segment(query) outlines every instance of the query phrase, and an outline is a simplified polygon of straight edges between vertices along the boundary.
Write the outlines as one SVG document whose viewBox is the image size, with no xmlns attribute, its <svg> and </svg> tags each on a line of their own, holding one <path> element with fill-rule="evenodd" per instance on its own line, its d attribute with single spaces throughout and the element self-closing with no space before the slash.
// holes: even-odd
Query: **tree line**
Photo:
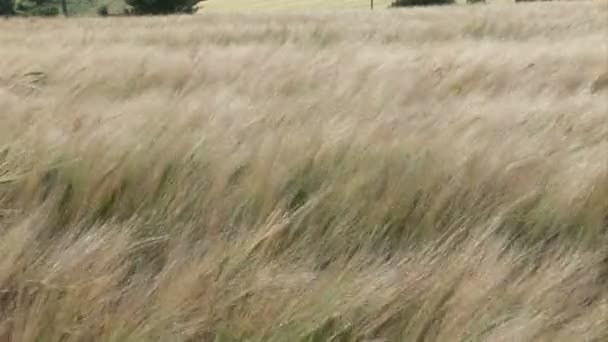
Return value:
<svg viewBox="0 0 608 342">
<path fill-rule="evenodd" d="M 55 16 L 61 14 L 67 17 L 70 13 L 69 5 L 66 0 L 0 0 L 0 15 L 7 16 Z M 195 5 L 201 0 L 124 0 L 125 4 L 125 10 L 119 15 L 159 15 L 183 13 L 194 13 Z M 97 14 L 103 16 L 110 14 L 107 5 L 103 4 L 97 8 Z"/>
<path fill-rule="evenodd" d="M 70 15 L 67 0 L 0 0 L 0 15 L 9 16 L 55 16 L 61 13 L 65 16 Z M 121 15 L 162 15 L 178 13 L 194 13 L 196 4 L 202 0 L 125 0 L 125 9 Z M 447 5 L 455 3 L 455 0 L 395 0 L 389 7 L 409 7 L 420 6 Z M 101 16 L 106 16 L 110 14 L 107 5 L 103 4 L 97 8 L 97 14 Z M 486 0 L 466 0 L 467 3 L 476 3 L 481 2 L 485 4 Z M 370 0 L 371 9 L 374 9 L 374 1 Z M 536 1 L 534 0 L 515 0 L 515 2 L 526 1 Z M 92 1 L 90 0 L 80 0 L 83 1 Z"/>
</svg>

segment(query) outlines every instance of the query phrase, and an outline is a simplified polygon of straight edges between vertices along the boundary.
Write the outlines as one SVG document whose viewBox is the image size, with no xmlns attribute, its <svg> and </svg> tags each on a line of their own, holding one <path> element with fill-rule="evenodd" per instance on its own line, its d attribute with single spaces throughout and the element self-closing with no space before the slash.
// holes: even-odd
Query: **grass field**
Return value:
<svg viewBox="0 0 608 342">
<path fill-rule="evenodd" d="M 285 0 L 281 1 L 275 0 L 254 0 L 250 1 L 244 0 L 204 0 L 197 5 L 202 9 L 213 11 L 274 11 L 279 10 L 283 11 L 320 10 L 332 10 L 345 9 L 349 10 L 370 9 L 370 0 Z M 374 6 L 379 9 L 384 8 L 388 8 L 393 1 L 391 0 L 374 0 Z"/>
<path fill-rule="evenodd" d="M 592 1 L 428 8 L 395 11 L 301 14 L 216 14 L 147 18 L 10 19 L 0 21 L 0 341 L 607 341 L 608 333 L 608 1 Z"/>
<path fill-rule="evenodd" d="M 342 10 L 359 10 L 370 9 L 371 4 L 369 0 L 203 0 L 197 6 L 199 9 L 199 13 L 214 12 L 246 12 L 292 12 L 305 11 L 312 12 Z M 374 10 L 384 10 L 389 9 L 394 0 L 374 0 Z M 515 0 L 485 0 L 489 4 L 498 4 L 513 3 Z M 455 0 L 455 4 L 466 4 L 466 0 Z"/>
</svg>

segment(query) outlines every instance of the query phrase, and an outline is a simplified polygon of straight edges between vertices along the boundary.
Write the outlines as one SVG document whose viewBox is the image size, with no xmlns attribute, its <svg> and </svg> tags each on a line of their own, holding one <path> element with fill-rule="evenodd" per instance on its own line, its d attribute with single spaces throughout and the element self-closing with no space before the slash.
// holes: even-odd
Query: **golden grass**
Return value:
<svg viewBox="0 0 608 342">
<path fill-rule="evenodd" d="M 370 0 L 276 0 L 254 0 L 250 1 L 244 0 L 205 0 L 198 4 L 199 8 L 212 11 L 290 11 L 313 10 L 329 10 L 344 9 L 349 10 L 366 9 L 370 9 Z M 386 9 L 392 4 L 392 0 L 374 0 L 374 7 L 378 9 Z"/>
<path fill-rule="evenodd" d="M 0 341 L 605 341 L 608 337 L 608 88 L 607 1 L 417 9 L 379 13 L 252 15 L 203 15 L 192 17 L 47 20 L 20 19 L 0 21 Z"/>
<path fill-rule="evenodd" d="M 203 0 L 196 5 L 198 13 L 221 12 L 221 13 L 232 12 L 240 13 L 263 12 L 292 12 L 305 11 L 312 12 L 341 10 L 346 11 L 370 9 L 371 5 L 370 0 Z M 391 6 L 394 0 L 374 0 L 374 10 L 392 10 Z M 486 3 L 497 4 L 514 3 L 516 0 L 486 0 Z M 466 4 L 466 0 L 454 0 L 455 4 Z"/>
</svg>

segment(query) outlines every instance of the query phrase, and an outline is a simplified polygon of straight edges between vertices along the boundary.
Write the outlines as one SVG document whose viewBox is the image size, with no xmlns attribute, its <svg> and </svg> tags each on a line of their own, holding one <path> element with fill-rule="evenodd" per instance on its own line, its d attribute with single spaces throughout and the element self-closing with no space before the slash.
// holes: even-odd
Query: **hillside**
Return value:
<svg viewBox="0 0 608 342">
<path fill-rule="evenodd" d="M 206 0 L 199 3 L 198 7 L 211 11 L 274 11 L 279 10 L 283 11 L 320 10 L 345 10 L 370 9 L 370 0 L 287 0 L 283 1 L 271 0 L 254 0 L 250 1 L 244 0 Z M 374 0 L 374 6 L 379 9 L 389 7 L 393 0 Z"/>
<path fill-rule="evenodd" d="M 243 13 L 252 12 L 287 12 L 310 11 L 355 10 L 361 10 L 370 9 L 370 0 L 205 0 L 198 3 L 199 13 L 212 12 L 239 12 Z M 384 10 L 389 9 L 394 0 L 374 0 L 374 10 Z M 498 4 L 513 3 L 515 0 L 485 0 L 489 4 Z M 466 4 L 466 0 L 454 0 L 458 4 Z"/>
<path fill-rule="evenodd" d="M 146 341 L 607 341 L 608 335 L 608 4 L 607 0 L 429 8 L 371 12 L 367 10 L 276 13 L 208 13 L 192 16 L 83 18 L 13 18 L 0 21 L 0 341 Z"/>
</svg>

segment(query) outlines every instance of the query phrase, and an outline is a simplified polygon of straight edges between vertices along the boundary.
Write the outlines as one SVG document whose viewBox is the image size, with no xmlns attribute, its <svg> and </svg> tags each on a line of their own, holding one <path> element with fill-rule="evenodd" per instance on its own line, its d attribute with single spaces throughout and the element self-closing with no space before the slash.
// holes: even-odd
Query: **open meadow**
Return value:
<svg viewBox="0 0 608 342">
<path fill-rule="evenodd" d="M 49 341 L 303 341 L 608 341 L 608 0 L 415 8 L 405 10 L 289 13 L 203 13 L 192 16 L 0 20 L 0 341 L 30 342 Z"/>
<path fill-rule="evenodd" d="M 345 10 L 370 9 L 370 0 L 203 0 L 198 5 L 203 13 L 206 11 L 230 11 L 241 12 L 245 10 L 249 12 L 254 11 L 292 11 Z M 393 0 L 374 0 L 374 7 L 377 9 L 386 9 L 392 4 Z"/>
</svg>

